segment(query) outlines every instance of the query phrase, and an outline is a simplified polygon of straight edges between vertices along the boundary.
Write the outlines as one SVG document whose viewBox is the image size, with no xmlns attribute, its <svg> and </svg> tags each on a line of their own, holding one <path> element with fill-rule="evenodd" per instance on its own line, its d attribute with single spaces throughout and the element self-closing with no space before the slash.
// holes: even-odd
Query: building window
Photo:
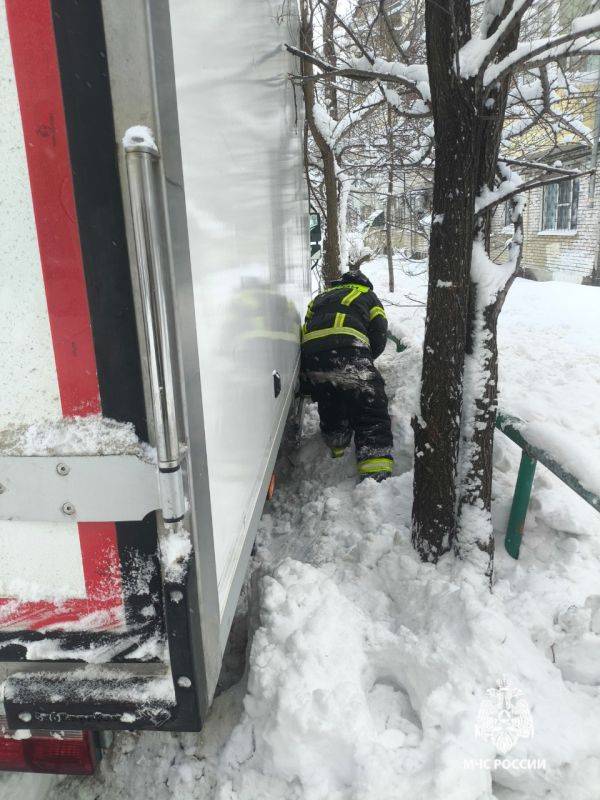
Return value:
<svg viewBox="0 0 600 800">
<path fill-rule="evenodd" d="M 544 187 L 542 219 L 541 230 L 577 230 L 577 218 L 579 187 L 579 179 L 572 179 L 550 184 Z"/>
<path fill-rule="evenodd" d="M 505 228 L 510 226 L 511 227 L 513 226 L 511 205 L 510 201 L 506 201 L 504 205 L 504 214 L 503 225 Z"/>
</svg>

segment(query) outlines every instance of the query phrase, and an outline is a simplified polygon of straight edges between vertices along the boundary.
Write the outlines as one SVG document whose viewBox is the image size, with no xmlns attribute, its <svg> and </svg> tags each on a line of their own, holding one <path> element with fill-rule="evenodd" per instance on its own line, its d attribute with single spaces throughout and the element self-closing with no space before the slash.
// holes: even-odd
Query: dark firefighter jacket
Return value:
<svg viewBox="0 0 600 800">
<path fill-rule="evenodd" d="M 309 303 L 302 332 L 302 349 L 305 354 L 346 347 L 370 348 L 372 359 L 377 358 L 386 347 L 387 319 L 381 303 L 374 291 L 371 282 L 360 272 L 346 274 Z"/>
</svg>

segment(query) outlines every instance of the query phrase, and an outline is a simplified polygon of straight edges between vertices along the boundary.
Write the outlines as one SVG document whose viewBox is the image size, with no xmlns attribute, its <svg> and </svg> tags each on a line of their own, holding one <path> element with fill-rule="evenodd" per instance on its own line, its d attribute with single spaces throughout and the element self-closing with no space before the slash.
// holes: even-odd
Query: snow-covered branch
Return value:
<svg viewBox="0 0 600 800">
<path fill-rule="evenodd" d="M 501 163 L 499 169 L 503 179 L 498 186 L 493 189 L 485 186 L 475 201 L 475 213 L 480 215 L 483 211 L 488 210 L 502 202 L 507 198 L 519 193 L 522 191 L 523 179 L 519 174 L 513 171 L 505 164 Z"/>
<path fill-rule="evenodd" d="M 523 15 L 535 0 L 514 0 L 512 6 L 497 26 L 494 32 L 485 38 L 481 36 L 474 36 L 461 48 L 458 57 L 458 61 L 461 78 L 471 78 L 482 75 L 514 28 L 520 21 Z M 498 18 L 503 6 L 500 6 L 500 10 L 496 9 L 494 19 Z M 485 27 L 486 32 L 490 24 L 490 20 L 486 20 Z"/>
<path fill-rule="evenodd" d="M 474 36 L 460 49 L 458 61 L 460 74 L 463 79 L 482 77 L 485 86 L 489 86 L 514 71 L 519 65 L 538 66 L 553 60 L 584 53 L 590 54 L 600 49 L 596 40 L 589 38 L 600 30 L 600 10 L 577 18 L 573 22 L 570 31 L 559 35 L 537 39 L 521 41 L 508 55 L 493 64 L 493 59 L 499 52 L 502 45 L 526 12 L 533 4 L 534 0 L 514 0 L 512 6 L 493 33 L 488 36 Z M 482 27 L 482 32 L 487 32 L 489 20 Z"/>
<path fill-rule="evenodd" d="M 333 66 L 317 56 L 305 52 L 287 43 L 285 48 L 295 56 L 308 61 L 319 68 L 324 75 L 345 77 L 358 81 L 383 81 L 402 85 L 419 94 L 426 103 L 430 100 L 430 93 L 427 66 L 423 64 L 404 65 L 397 62 L 391 62 L 381 58 L 375 58 L 372 64 L 365 56 L 358 58 L 348 58 L 346 66 Z M 310 80 L 316 80 L 323 76 L 316 74 L 304 78 Z"/>
<path fill-rule="evenodd" d="M 495 64 L 490 64 L 484 72 L 484 83 L 488 86 L 500 79 L 520 65 L 526 65 L 530 68 L 540 66 L 548 62 L 562 58 L 582 54 L 592 54 L 600 50 L 600 46 L 597 40 L 589 37 L 600 32 L 600 11 L 592 13 L 575 19 L 570 32 L 556 36 L 535 40 L 523 41 L 508 55 Z"/>
<path fill-rule="evenodd" d="M 367 115 L 386 102 L 378 89 L 374 89 L 365 99 L 361 105 L 350 109 L 339 121 L 334 120 L 329 114 L 326 107 L 321 103 L 315 103 L 314 110 L 314 118 L 321 134 L 331 149 L 337 151 L 341 139 L 359 122 Z"/>
<path fill-rule="evenodd" d="M 349 67 L 362 73 L 371 73 L 371 79 L 400 83 L 417 92 L 425 102 L 430 102 L 431 96 L 427 64 L 405 64 L 377 57 L 371 65 L 364 57 L 347 59 Z"/>
</svg>

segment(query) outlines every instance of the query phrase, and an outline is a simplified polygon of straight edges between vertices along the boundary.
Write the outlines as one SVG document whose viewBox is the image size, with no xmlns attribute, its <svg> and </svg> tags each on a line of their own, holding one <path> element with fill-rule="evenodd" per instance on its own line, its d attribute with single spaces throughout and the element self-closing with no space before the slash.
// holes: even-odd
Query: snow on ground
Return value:
<svg viewBox="0 0 600 800">
<path fill-rule="evenodd" d="M 425 297 L 426 277 L 414 263 L 406 276 L 398 261 L 396 294 L 381 293 L 395 334 L 409 345 L 400 355 L 391 344 L 378 362 L 386 380 L 395 435 L 396 476 L 381 485 L 368 481 L 357 486 L 352 453 L 334 462 L 319 438 L 315 407 L 308 408 L 303 443 L 262 520 L 255 569 L 260 618 L 251 649 L 247 679 L 219 698 L 202 734 L 118 734 L 95 779 L 63 779 L 49 795 L 52 800 L 177 799 L 188 800 L 488 800 L 598 800 L 600 771 L 600 517 L 544 469 L 539 468 L 519 562 L 509 558 L 502 545 L 520 451 L 500 433 L 496 435 L 494 525 L 497 535 L 496 584 L 491 595 L 468 569 L 447 555 L 437 566 L 420 564 L 410 544 L 411 466 L 410 414 L 416 404 L 424 307 L 399 307 Z M 502 410 L 565 435 L 592 470 L 600 463 L 599 422 L 594 412 L 600 390 L 600 289 L 517 281 L 510 293 L 500 326 Z M 521 692 L 533 720 L 533 735 L 518 740 L 505 756 L 512 764 L 491 769 L 486 760 L 498 756 L 498 741 L 475 734 L 489 691 L 503 676 Z M 386 263 L 382 259 L 365 269 L 381 290 L 385 280 Z"/>
</svg>

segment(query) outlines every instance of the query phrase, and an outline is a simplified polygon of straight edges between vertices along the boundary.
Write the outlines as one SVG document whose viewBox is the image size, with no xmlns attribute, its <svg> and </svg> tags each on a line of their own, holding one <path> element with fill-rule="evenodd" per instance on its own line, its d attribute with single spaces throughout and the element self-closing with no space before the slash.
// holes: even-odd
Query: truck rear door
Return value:
<svg viewBox="0 0 600 800">
<path fill-rule="evenodd" d="M 34 678 L 55 664 L 95 663 L 119 672 L 131 688 L 140 685 L 140 674 L 162 682 L 169 662 L 157 546 L 155 458 L 147 443 L 149 427 L 118 165 L 101 4 L 51 3 L 45 0 L 7 0 L 0 4 L 0 98 L 4 176 L 0 182 L 2 290 L 0 294 L 1 384 L 0 545 L 0 660 L 6 681 L 5 700 L 11 728 L 31 718 L 30 706 L 42 683 Z M 35 727 L 117 724 L 132 704 L 107 691 L 109 671 L 96 679 L 97 701 L 87 682 L 77 691 L 66 688 L 53 716 L 40 699 Z M 169 687 L 154 708 L 164 722 L 174 692 Z M 143 489 L 137 499 L 120 490 L 130 479 Z M 151 722 L 151 715 L 136 714 L 138 724 Z"/>
</svg>

